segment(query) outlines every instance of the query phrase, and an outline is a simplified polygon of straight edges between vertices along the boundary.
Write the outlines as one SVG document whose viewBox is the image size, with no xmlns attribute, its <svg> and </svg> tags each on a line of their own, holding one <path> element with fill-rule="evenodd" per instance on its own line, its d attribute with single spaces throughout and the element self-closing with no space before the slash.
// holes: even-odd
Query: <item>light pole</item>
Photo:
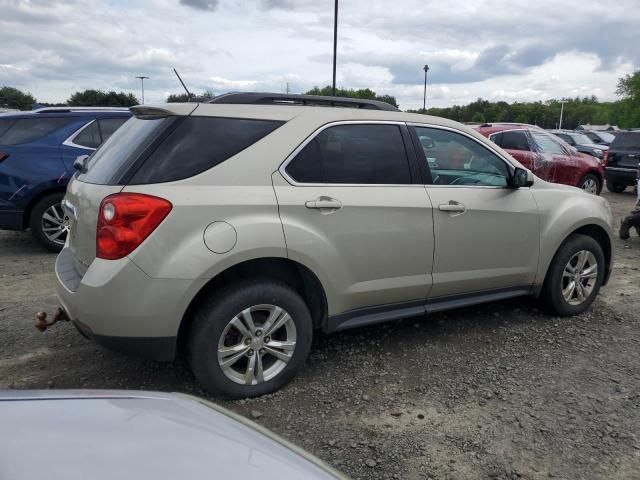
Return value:
<svg viewBox="0 0 640 480">
<path fill-rule="evenodd" d="M 559 129 L 562 129 L 563 115 L 564 104 L 568 102 L 564 101 L 559 102 L 561 103 L 561 109 L 559 121 Z"/>
<path fill-rule="evenodd" d="M 336 68 L 337 46 L 337 33 L 338 11 L 338 0 L 335 0 L 334 11 L 334 32 L 333 55 L 333 74 L 332 91 L 332 95 L 335 96 L 336 94 Z"/>
<path fill-rule="evenodd" d="M 428 64 L 427 66 L 426 64 L 423 69 L 425 73 L 424 82 L 424 87 L 423 106 L 423 112 L 427 113 L 426 112 L 426 97 L 427 79 L 427 75 L 429 68 Z"/>
<path fill-rule="evenodd" d="M 141 80 L 142 99 L 142 104 L 144 104 L 145 103 L 144 98 L 144 81 L 145 79 L 149 79 L 151 77 L 143 76 L 137 76 L 134 78 L 137 78 Z"/>
</svg>

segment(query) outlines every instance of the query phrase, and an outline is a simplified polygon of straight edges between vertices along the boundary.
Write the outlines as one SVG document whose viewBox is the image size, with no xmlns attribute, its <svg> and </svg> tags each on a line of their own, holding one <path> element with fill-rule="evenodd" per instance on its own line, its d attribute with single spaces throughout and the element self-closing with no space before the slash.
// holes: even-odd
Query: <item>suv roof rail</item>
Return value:
<svg viewBox="0 0 640 480">
<path fill-rule="evenodd" d="M 43 107 L 30 111 L 33 113 L 59 113 L 82 112 L 89 112 L 112 111 L 128 111 L 128 108 L 124 107 Z"/>
<path fill-rule="evenodd" d="M 212 99 L 208 103 L 233 104 L 260 104 L 318 106 L 344 107 L 353 108 L 393 111 L 400 111 L 397 107 L 382 101 L 342 97 L 291 94 L 244 92 L 233 92 L 220 95 Z"/>
</svg>

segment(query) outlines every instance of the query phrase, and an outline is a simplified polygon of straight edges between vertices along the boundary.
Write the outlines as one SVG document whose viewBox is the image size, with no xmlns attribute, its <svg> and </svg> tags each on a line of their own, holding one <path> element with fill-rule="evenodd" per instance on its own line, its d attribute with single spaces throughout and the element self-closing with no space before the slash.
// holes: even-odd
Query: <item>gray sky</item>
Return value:
<svg viewBox="0 0 640 480">
<path fill-rule="evenodd" d="M 4 0 L 0 0 L 0 83 L 29 91 L 41 101 L 65 101 L 73 91 L 90 88 L 123 90 L 141 96 L 137 75 L 150 76 L 145 89 L 146 103 L 163 101 L 167 94 L 183 92 L 170 68 L 176 68 L 192 91 L 284 91 L 287 81 L 294 93 L 331 83 L 333 0 Z M 421 107 L 425 64 L 429 64 L 428 106 L 444 106 L 467 103 L 479 97 L 491 100 L 524 101 L 596 94 L 602 100 L 614 99 L 617 78 L 640 67 L 637 27 L 640 23 L 638 0 L 597 1 L 587 0 L 465 0 L 405 0 L 401 1 L 341 0 L 339 20 L 338 86 L 350 88 L 370 87 L 379 93 L 396 95 L 402 109 Z"/>
</svg>

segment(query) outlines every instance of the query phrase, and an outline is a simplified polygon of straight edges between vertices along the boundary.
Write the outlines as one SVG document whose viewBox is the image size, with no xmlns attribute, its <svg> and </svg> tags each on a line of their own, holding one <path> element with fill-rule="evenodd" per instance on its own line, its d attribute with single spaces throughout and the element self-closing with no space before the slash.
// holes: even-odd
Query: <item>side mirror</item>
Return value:
<svg viewBox="0 0 640 480">
<path fill-rule="evenodd" d="M 81 155 L 76 158 L 73 165 L 74 169 L 81 173 L 86 173 L 86 169 L 87 165 L 86 165 L 89 155 Z"/>
<path fill-rule="evenodd" d="M 529 187 L 534 184 L 534 176 L 530 171 L 517 167 L 514 172 L 511 178 L 511 186 L 514 188 Z"/>
</svg>

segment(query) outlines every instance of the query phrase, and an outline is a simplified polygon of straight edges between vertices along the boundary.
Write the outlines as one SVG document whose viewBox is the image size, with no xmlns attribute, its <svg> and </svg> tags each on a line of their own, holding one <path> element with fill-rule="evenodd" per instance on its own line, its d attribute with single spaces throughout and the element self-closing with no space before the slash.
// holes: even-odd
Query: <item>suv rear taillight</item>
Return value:
<svg viewBox="0 0 640 480">
<path fill-rule="evenodd" d="M 101 203 L 98 216 L 96 240 L 96 257 L 104 259 L 121 259 L 137 248 L 153 231 L 164 219 L 172 209 L 172 204 L 164 199 L 148 195 L 133 193 L 118 193 L 106 197 Z"/>
<path fill-rule="evenodd" d="M 4 161 L 5 159 L 9 157 L 9 154 L 2 152 L 0 152 L 0 162 Z"/>
<path fill-rule="evenodd" d="M 608 164 L 608 150 L 605 150 L 604 153 L 603 158 L 602 165 L 605 166 Z"/>
</svg>

